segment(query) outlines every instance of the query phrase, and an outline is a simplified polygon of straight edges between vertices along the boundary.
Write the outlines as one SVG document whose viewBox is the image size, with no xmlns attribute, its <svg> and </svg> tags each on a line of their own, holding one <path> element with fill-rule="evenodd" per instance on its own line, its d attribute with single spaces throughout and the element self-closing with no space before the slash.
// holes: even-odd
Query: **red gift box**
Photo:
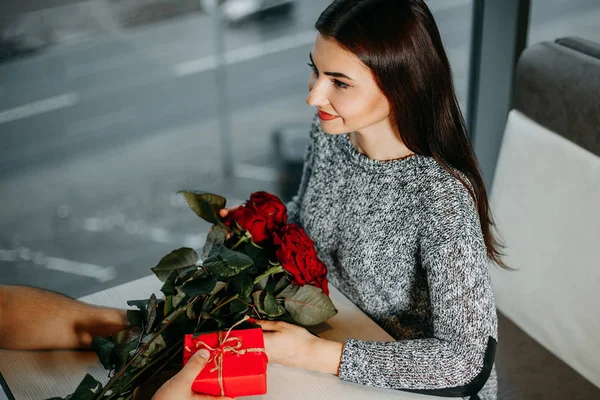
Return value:
<svg viewBox="0 0 600 400">
<path fill-rule="evenodd" d="M 192 390 L 197 393 L 235 397 L 267 394 L 266 372 L 268 359 L 264 349 L 263 333 L 261 328 L 252 328 L 204 334 L 194 337 L 190 334 L 185 335 L 184 342 L 183 362 L 184 366 L 194 353 L 203 348 L 208 349 L 211 355 L 207 364 L 196 378 L 192 385 Z"/>
</svg>

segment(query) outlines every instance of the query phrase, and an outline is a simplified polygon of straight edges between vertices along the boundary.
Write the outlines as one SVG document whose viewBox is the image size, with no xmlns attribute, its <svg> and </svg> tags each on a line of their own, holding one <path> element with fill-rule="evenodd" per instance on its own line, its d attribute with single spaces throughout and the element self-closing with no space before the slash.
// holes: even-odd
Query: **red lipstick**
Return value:
<svg viewBox="0 0 600 400">
<path fill-rule="evenodd" d="M 320 110 L 318 110 L 318 116 L 321 120 L 326 121 L 330 121 L 340 117 L 339 116 L 330 114 Z"/>
</svg>

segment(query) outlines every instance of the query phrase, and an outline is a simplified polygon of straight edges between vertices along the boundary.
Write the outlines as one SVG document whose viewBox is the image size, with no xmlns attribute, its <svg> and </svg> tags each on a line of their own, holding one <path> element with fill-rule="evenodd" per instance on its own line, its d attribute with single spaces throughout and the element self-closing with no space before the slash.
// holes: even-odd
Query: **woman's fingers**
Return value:
<svg viewBox="0 0 600 400">
<path fill-rule="evenodd" d="M 219 211 L 220 216 L 224 218 L 225 217 L 231 212 L 234 212 L 240 206 L 235 206 L 233 207 L 221 209 Z"/>
<path fill-rule="evenodd" d="M 281 331 L 285 329 L 291 325 L 284 322 L 279 321 L 259 320 L 254 320 L 254 323 L 261 326 L 261 328 L 265 331 Z"/>
<path fill-rule="evenodd" d="M 228 214 L 235 211 L 240 206 L 235 206 L 233 207 L 221 209 L 219 210 L 219 214 L 222 218 L 226 218 Z M 229 233 L 226 238 L 226 239 L 230 239 L 232 235 Z"/>
</svg>

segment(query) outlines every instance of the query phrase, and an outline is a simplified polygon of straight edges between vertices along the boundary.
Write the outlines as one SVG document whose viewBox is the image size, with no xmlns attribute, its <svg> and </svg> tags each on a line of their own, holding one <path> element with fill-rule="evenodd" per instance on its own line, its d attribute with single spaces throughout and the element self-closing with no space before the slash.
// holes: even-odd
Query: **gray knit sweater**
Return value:
<svg viewBox="0 0 600 400">
<path fill-rule="evenodd" d="M 395 338 L 396 342 L 372 342 L 350 339 L 344 345 L 339 375 L 344 380 L 374 386 L 414 391 L 436 395 L 468 398 L 474 385 L 482 400 L 496 400 L 496 374 L 492 366 L 497 336 L 497 316 L 488 272 L 486 251 L 477 211 L 467 189 L 431 157 L 417 155 L 398 161 L 382 162 L 368 158 L 353 146 L 347 134 L 331 135 L 321 131 L 319 120 L 314 118 L 301 183 L 297 196 L 288 205 L 289 221 L 301 224 L 314 241 L 319 256 L 327 266 L 330 282 Z"/>
</svg>

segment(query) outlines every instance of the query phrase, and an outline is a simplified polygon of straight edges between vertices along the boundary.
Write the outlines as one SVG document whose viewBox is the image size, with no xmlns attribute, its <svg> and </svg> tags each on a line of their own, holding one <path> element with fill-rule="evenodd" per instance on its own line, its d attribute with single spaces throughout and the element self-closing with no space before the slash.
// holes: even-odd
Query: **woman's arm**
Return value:
<svg viewBox="0 0 600 400">
<path fill-rule="evenodd" d="M 497 333 L 497 323 L 495 307 L 487 266 L 487 255 L 476 209 L 466 189 L 458 183 L 439 187 L 424 200 L 425 221 L 420 238 L 420 258 L 427 277 L 432 319 L 433 337 L 429 338 L 385 343 L 349 340 L 344 345 L 339 375 L 341 379 L 364 384 L 445 396 L 468 396 L 478 392 L 489 378 L 493 364 Z"/>
<path fill-rule="evenodd" d="M 41 289 L 22 286 L 0 286 L 0 348 L 32 350 L 37 349 L 63 349 L 90 348 L 93 336 L 108 336 L 116 333 L 126 328 L 128 324 L 125 311 L 121 310 L 93 306 L 67 297 L 62 295 Z"/>
</svg>

